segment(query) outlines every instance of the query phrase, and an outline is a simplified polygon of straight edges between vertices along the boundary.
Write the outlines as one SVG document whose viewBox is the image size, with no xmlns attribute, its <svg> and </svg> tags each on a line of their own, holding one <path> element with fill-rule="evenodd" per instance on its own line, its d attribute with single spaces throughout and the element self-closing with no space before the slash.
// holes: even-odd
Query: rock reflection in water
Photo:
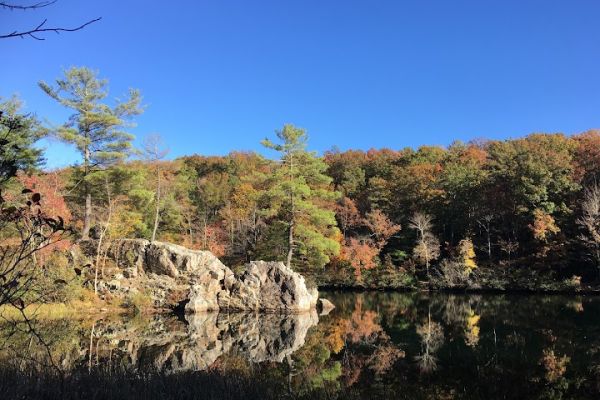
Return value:
<svg viewBox="0 0 600 400">
<path fill-rule="evenodd" d="M 186 323 L 169 323 L 160 317 L 150 323 L 149 328 L 143 334 L 125 329 L 120 332 L 110 333 L 111 341 L 119 343 L 119 348 L 129 355 L 132 366 L 138 369 L 148 369 L 172 372 L 204 370 L 210 368 L 222 355 L 235 355 L 245 357 L 248 361 L 257 363 L 266 361 L 281 362 L 304 345 L 308 329 L 319 322 L 316 312 L 284 315 L 280 314 L 235 313 L 231 314 L 217 313 L 200 313 L 186 316 Z"/>
</svg>

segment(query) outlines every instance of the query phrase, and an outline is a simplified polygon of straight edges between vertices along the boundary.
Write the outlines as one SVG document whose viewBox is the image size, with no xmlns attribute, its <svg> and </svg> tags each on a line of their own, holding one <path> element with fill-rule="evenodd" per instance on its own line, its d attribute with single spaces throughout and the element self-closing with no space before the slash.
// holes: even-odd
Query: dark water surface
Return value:
<svg viewBox="0 0 600 400">
<path fill-rule="evenodd" d="M 476 295 L 397 293 L 321 293 L 337 306 L 329 315 L 319 316 L 315 313 L 288 316 L 245 314 L 205 314 L 188 317 L 160 316 L 75 321 L 67 320 L 33 323 L 34 333 L 24 324 L 0 323 L 0 397 L 98 398 L 115 397 L 142 398 L 316 398 L 331 398 L 524 399 L 600 398 L 600 297 L 525 295 Z"/>
</svg>

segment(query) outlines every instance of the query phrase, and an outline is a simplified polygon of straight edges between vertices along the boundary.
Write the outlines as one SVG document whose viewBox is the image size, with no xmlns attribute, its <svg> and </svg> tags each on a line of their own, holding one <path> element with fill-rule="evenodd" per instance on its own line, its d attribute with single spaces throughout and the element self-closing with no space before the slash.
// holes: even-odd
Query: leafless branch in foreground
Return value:
<svg viewBox="0 0 600 400">
<path fill-rule="evenodd" d="M 37 34 L 47 32 L 53 32 L 57 34 L 61 32 L 74 32 L 80 30 L 93 23 L 101 20 L 101 17 L 94 19 L 89 21 L 77 27 L 73 28 L 45 28 L 43 27 L 48 20 L 45 20 L 35 28 L 31 30 L 19 32 L 20 31 L 14 31 L 11 33 L 3 35 L 0 35 L 0 39 L 4 39 L 8 38 L 17 37 L 23 38 L 28 36 L 36 40 L 40 40 L 41 41 L 45 39 L 35 35 Z"/>
<path fill-rule="evenodd" d="M 57 2 L 59 0 L 49 0 L 27 5 L 22 5 L 12 4 L 5 2 L 0 2 L 0 7 L 11 10 L 25 10 L 36 9 L 46 7 L 53 4 Z"/>
<path fill-rule="evenodd" d="M 83 24 L 73 28 L 51 27 L 46 27 L 47 19 L 45 19 L 38 25 L 32 29 L 24 31 L 20 31 L 16 30 L 8 34 L 0 35 L 0 39 L 14 38 L 17 37 L 24 38 L 29 37 L 41 41 L 46 39 L 39 36 L 41 34 L 51 32 L 58 34 L 62 32 L 73 32 L 78 31 L 95 22 L 101 20 L 101 17 L 99 17 L 88 21 Z M 59 0 L 49 0 L 47 1 L 43 1 L 26 5 L 20 5 L 4 2 L 0 2 L 0 9 L 3 9 L 12 11 L 17 10 L 30 10 L 42 8 L 52 5 Z"/>
</svg>

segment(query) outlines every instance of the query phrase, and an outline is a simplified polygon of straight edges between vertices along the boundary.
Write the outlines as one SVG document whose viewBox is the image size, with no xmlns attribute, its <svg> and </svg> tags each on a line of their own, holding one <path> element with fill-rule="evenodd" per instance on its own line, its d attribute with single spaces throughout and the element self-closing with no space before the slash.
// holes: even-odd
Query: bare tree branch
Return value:
<svg viewBox="0 0 600 400">
<path fill-rule="evenodd" d="M 95 22 L 99 21 L 101 17 L 95 18 L 97 19 L 90 20 L 79 26 L 73 28 L 51 27 L 44 27 L 48 19 L 45 19 L 38 25 L 34 28 L 26 31 L 20 31 L 16 30 L 8 34 L 0 35 L 0 39 L 4 39 L 18 37 L 22 38 L 29 37 L 38 40 L 46 40 L 38 35 L 43 33 L 52 32 L 58 34 L 62 32 L 73 32 L 78 31 Z M 54 4 L 59 0 L 48 0 L 46 1 L 42 1 L 26 5 L 21 5 L 4 2 L 0 2 L 0 9 L 4 9 L 12 11 L 17 10 L 23 10 L 23 11 L 43 8 Z"/>
<path fill-rule="evenodd" d="M 20 5 L 12 4 L 4 2 L 0 2 L 0 7 L 11 10 L 26 10 L 43 8 L 53 4 L 57 2 L 59 0 L 51 0 L 47 1 L 44 1 L 28 5 Z"/>
<path fill-rule="evenodd" d="M 3 39 L 17 37 L 23 38 L 28 36 L 36 40 L 44 40 L 46 39 L 36 36 L 36 34 L 47 32 L 53 32 L 57 34 L 61 32 L 73 32 L 78 31 L 93 23 L 98 21 L 102 19 L 102 16 L 97 18 L 89 21 L 77 27 L 73 28 L 44 28 L 44 26 L 47 21 L 47 18 L 35 28 L 28 31 L 14 31 L 8 34 L 0 35 L 0 39 Z"/>
</svg>

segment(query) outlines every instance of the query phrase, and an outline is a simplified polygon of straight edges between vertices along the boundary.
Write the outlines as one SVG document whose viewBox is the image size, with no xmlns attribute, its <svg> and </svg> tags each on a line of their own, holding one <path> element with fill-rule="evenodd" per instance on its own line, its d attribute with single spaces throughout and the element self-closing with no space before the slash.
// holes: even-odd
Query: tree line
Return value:
<svg viewBox="0 0 600 400">
<path fill-rule="evenodd" d="M 424 281 L 441 272 L 449 280 L 464 280 L 479 267 L 488 267 L 501 274 L 512 269 L 527 269 L 561 277 L 582 276 L 587 280 L 596 280 L 600 264 L 600 131 L 590 131 L 570 136 L 559 133 L 535 133 L 518 139 L 455 142 L 448 146 L 424 146 L 414 149 L 330 150 L 321 155 L 309 150 L 307 131 L 288 123 L 261 144 L 279 155 L 273 160 L 254 152 L 233 152 L 225 156 L 190 155 L 167 161 L 168 146 L 159 135 L 149 135 L 141 149 L 135 149 L 129 129 L 144 109 L 139 91 L 131 90 L 122 102 L 110 103 L 108 81 L 89 68 L 77 67 L 66 70 L 64 76 L 52 83 L 39 82 L 42 90 L 52 99 L 71 111 L 71 117 L 58 127 L 44 127 L 36 116 L 23 114 L 16 98 L 1 103 L 3 116 L 22 120 L 20 129 L 10 129 L 7 120 L 0 126 L 2 140 L 0 182 L 3 204 L 10 204 L 24 188 L 40 193 L 45 212 L 59 216 L 77 231 L 72 240 L 92 238 L 107 243 L 118 238 L 131 237 L 174 242 L 195 249 L 207 249 L 234 265 L 255 259 L 280 260 L 299 270 L 348 270 L 358 282 L 368 270 L 402 271 Z M 34 147 L 35 140 L 49 134 L 73 145 L 80 153 L 80 163 L 57 171 L 42 171 L 42 153 Z M 2 241 L 9 242 L 15 231 L 3 230 Z"/>
</svg>

